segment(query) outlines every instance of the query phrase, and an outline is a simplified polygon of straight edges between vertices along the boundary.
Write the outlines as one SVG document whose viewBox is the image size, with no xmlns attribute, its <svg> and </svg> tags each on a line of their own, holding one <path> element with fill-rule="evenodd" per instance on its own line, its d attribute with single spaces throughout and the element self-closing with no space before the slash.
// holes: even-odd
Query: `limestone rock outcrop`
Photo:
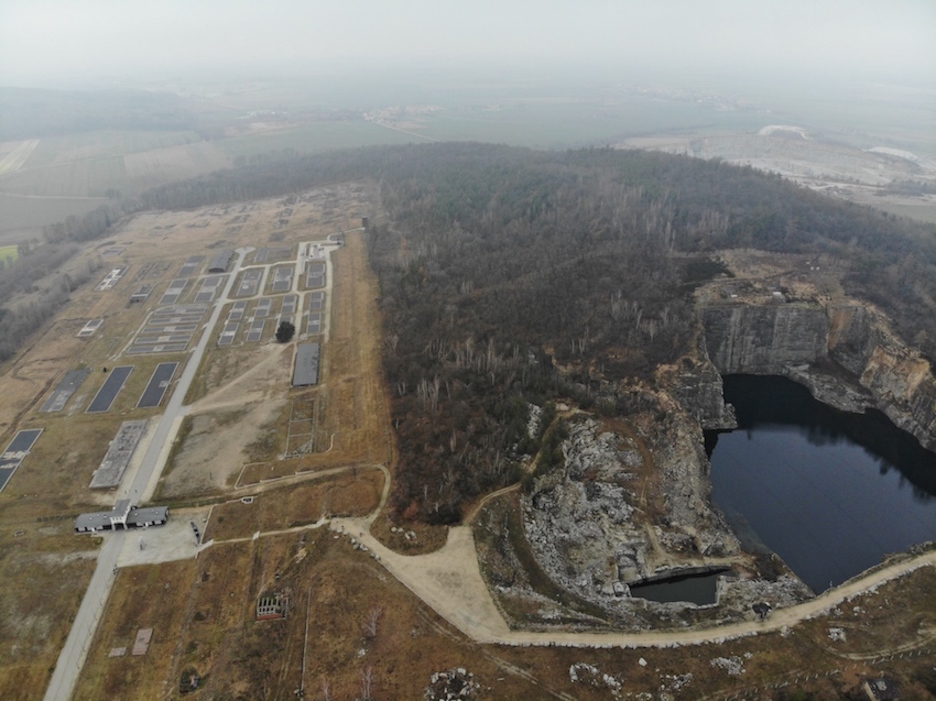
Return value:
<svg viewBox="0 0 936 701">
<path fill-rule="evenodd" d="M 868 305 L 848 300 L 832 303 L 722 303 L 702 306 L 700 310 L 708 356 L 721 374 L 773 374 L 787 376 L 807 386 L 820 401 L 846 411 L 860 412 L 874 407 L 886 414 L 897 426 L 913 435 L 928 449 L 936 451 L 936 380 L 927 361 L 901 341 L 890 329 L 885 316 Z"/>
</svg>

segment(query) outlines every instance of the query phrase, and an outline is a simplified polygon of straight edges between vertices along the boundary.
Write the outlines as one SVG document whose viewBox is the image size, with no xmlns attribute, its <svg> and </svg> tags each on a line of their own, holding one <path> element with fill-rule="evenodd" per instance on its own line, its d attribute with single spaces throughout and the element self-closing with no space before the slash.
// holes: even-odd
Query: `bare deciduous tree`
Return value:
<svg viewBox="0 0 936 701">
<path fill-rule="evenodd" d="M 361 684 L 361 701 L 372 701 L 372 692 L 375 679 L 375 675 L 372 666 L 368 666 L 361 670 L 360 676 Z"/>
<path fill-rule="evenodd" d="M 362 625 L 362 629 L 365 638 L 375 638 L 377 634 L 379 621 L 383 612 L 382 606 L 377 606 L 371 609 Z"/>
</svg>

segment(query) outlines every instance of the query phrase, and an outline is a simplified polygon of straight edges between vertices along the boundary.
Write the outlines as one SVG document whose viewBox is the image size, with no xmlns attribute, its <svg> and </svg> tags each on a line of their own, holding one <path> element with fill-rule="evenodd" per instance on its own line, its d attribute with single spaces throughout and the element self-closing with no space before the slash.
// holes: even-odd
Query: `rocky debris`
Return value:
<svg viewBox="0 0 936 701">
<path fill-rule="evenodd" d="M 672 693 L 677 693 L 689 686 L 693 679 L 693 673 L 688 673 L 680 675 L 668 674 L 661 675 L 661 687 L 660 685 L 661 698 L 665 695 Z"/>
<path fill-rule="evenodd" d="M 602 431 L 598 421 L 582 417 L 569 425 L 569 436 L 563 444 L 564 465 L 536 478 L 532 492 L 523 498 L 523 512 L 526 535 L 537 560 L 553 581 L 583 598 L 608 608 L 630 599 L 628 582 L 654 575 L 663 557 L 670 567 L 706 556 L 720 556 L 739 553 L 740 545 L 719 514 L 710 507 L 706 463 L 699 426 L 678 411 L 655 425 L 653 452 L 657 476 L 662 492 L 663 517 L 651 524 L 646 512 L 662 505 L 641 503 L 642 480 L 636 480 L 644 461 L 632 438 Z"/>
<path fill-rule="evenodd" d="M 744 661 L 739 656 L 733 656 L 729 658 L 719 657 L 710 660 L 710 666 L 720 668 L 724 670 L 730 675 L 734 676 L 744 674 Z"/>
<path fill-rule="evenodd" d="M 779 575 L 774 581 L 756 578 L 727 577 L 722 579 L 719 592 L 719 604 L 727 610 L 742 612 L 752 611 L 755 604 L 766 604 L 773 610 L 794 605 L 813 598 L 813 591 L 793 573 Z"/>
<path fill-rule="evenodd" d="M 469 672 L 464 668 L 454 668 L 446 671 L 433 673 L 430 678 L 430 684 L 425 688 L 424 697 L 427 701 L 460 701 L 476 699 L 482 690 L 481 686 L 475 679 L 473 673 Z"/>
<path fill-rule="evenodd" d="M 844 629 L 839 627 L 830 627 L 828 630 L 828 638 L 834 642 L 846 642 L 846 633 Z"/>
<path fill-rule="evenodd" d="M 530 439 L 535 439 L 539 433 L 540 425 L 540 420 L 542 413 L 541 407 L 533 404 L 528 404 L 529 414 L 527 424 L 527 433 Z"/>
<path fill-rule="evenodd" d="M 585 663 L 576 663 L 571 665 L 569 670 L 570 680 L 573 683 L 578 683 L 580 678 L 585 679 L 597 678 L 600 674 L 598 668 L 592 665 Z"/>
<path fill-rule="evenodd" d="M 570 666 L 569 672 L 572 683 L 578 683 L 585 684 L 594 688 L 607 689 L 610 691 L 613 698 L 619 698 L 623 685 L 621 680 L 614 676 L 602 672 L 596 667 L 586 663 L 576 663 Z"/>
<path fill-rule="evenodd" d="M 600 433 L 598 424 L 594 419 L 572 423 L 568 439 L 563 444 L 565 465 L 537 478 L 532 494 L 524 498 L 524 518 L 527 537 L 540 564 L 555 581 L 583 596 L 600 599 L 615 594 L 612 583 L 620 581 L 622 571 L 633 574 L 645 571 L 648 546 L 645 532 L 633 522 L 635 494 L 625 486 L 634 476 L 621 458 L 631 446 L 622 445 L 619 437 L 609 433 Z"/>
</svg>

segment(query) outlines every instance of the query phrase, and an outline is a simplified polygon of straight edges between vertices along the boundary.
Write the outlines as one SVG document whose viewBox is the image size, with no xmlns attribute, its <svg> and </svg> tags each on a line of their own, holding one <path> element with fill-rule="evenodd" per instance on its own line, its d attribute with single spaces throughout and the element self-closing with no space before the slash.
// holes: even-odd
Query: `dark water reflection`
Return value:
<svg viewBox="0 0 936 701">
<path fill-rule="evenodd" d="M 881 561 L 882 557 L 936 537 L 936 455 L 923 449 L 913 437 L 897 429 L 882 413 L 870 412 L 866 415 L 844 414 L 815 401 L 804 387 L 779 377 L 731 376 L 725 377 L 725 398 L 736 407 L 740 429 L 730 432 L 705 434 L 712 463 L 713 498 L 748 548 L 774 550 L 816 592 L 838 584 Z"/>
</svg>

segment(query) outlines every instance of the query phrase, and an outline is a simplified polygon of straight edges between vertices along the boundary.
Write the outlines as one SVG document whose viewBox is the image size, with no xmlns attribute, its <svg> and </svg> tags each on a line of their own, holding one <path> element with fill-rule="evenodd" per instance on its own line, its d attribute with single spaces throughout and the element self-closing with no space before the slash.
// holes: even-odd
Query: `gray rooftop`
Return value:
<svg viewBox="0 0 936 701">
<path fill-rule="evenodd" d="M 320 343 L 305 343 L 298 344 L 292 384 L 296 387 L 314 385 L 318 384 L 319 367 L 320 357 Z"/>
<path fill-rule="evenodd" d="M 85 532 L 111 529 L 116 524 L 121 524 L 128 528 L 150 525 L 162 525 L 167 521 L 169 513 L 168 507 L 155 507 L 139 508 L 132 506 L 129 499 L 117 500 L 113 510 L 106 512 L 85 513 L 78 516 L 74 525 L 76 532 Z"/>
<path fill-rule="evenodd" d="M 208 273 L 217 273 L 226 272 L 229 265 L 234 255 L 234 249 L 222 249 L 215 255 L 209 264 L 208 269 Z"/>
<path fill-rule="evenodd" d="M 98 469 L 94 471 L 90 485 L 91 489 L 110 488 L 118 486 L 138 444 L 145 431 L 148 421 L 143 419 L 123 422 L 117 434 L 111 443 L 107 453 Z"/>
</svg>

